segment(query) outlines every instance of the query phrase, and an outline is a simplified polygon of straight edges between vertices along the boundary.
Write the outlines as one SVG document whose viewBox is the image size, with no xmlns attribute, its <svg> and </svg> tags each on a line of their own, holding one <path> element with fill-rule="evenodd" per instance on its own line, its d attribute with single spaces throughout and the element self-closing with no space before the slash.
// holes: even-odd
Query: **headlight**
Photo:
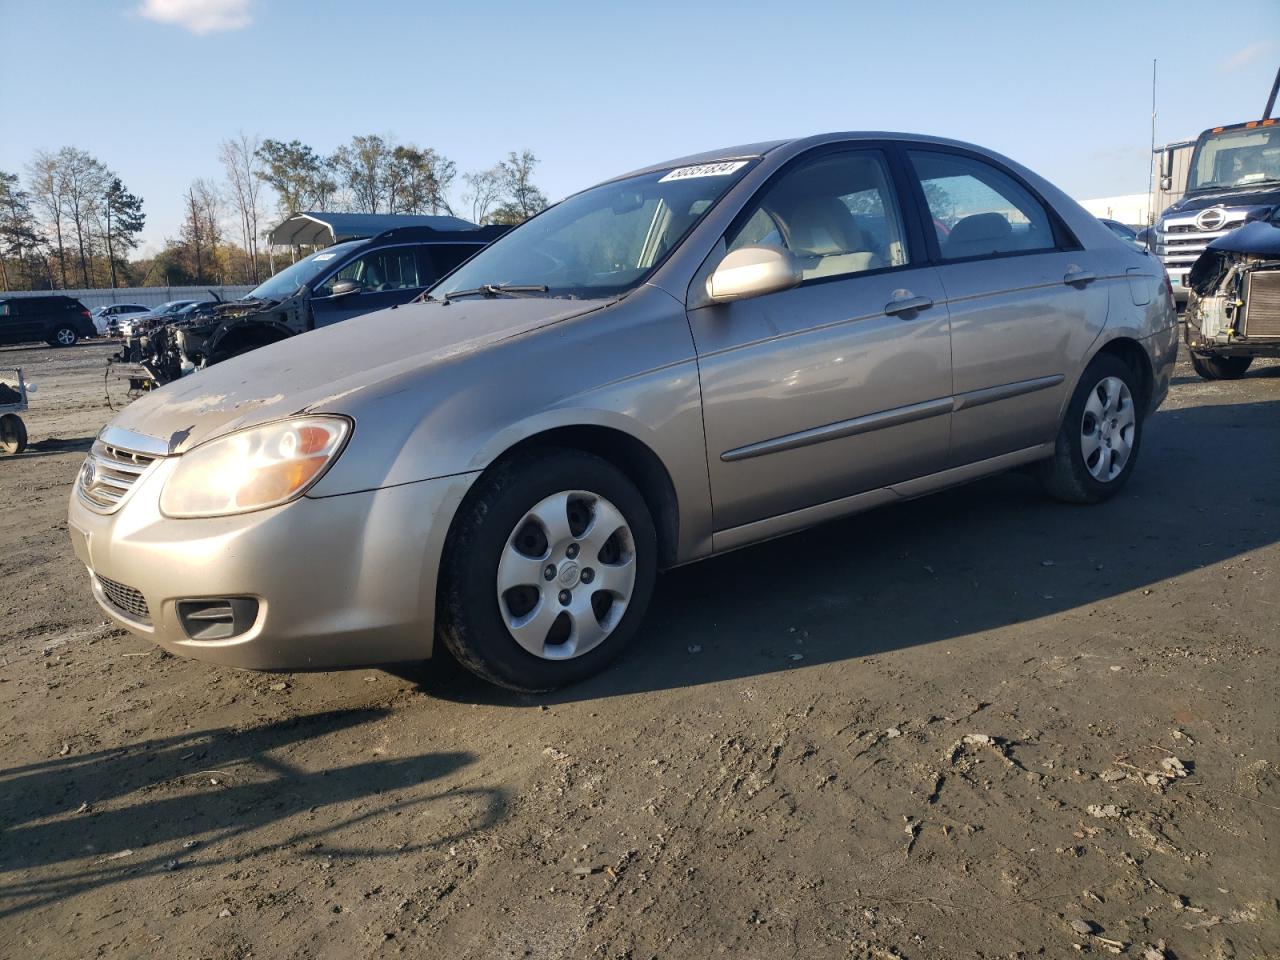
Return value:
<svg viewBox="0 0 1280 960">
<path fill-rule="evenodd" d="M 182 456 L 160 495 L 160 508 L 165 515 L 176 518 L 220 516 L 248 512 L 283 504 L 303 494 L 324 472 L 341 451 L 351 428 L 348 420 L 336 417 L 306 416 L 249 428 L 200 445 Z"/>
</svg>

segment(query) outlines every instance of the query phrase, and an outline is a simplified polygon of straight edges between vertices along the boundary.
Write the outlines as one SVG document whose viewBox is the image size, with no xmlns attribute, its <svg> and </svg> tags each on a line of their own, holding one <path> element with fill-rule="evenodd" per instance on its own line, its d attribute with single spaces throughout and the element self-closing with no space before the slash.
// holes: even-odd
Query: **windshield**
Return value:
<svg viewBox="0 0 1280 960">
<path fill-rule="evenodd" d="M 308 284 L 331 267 L 348 252 L 361 245 L 364 241 L 348 241 L 325 248 L 291 265 L 273 276 L 246 295 L 245 299 L 263 299 L 282 300 L 292 295 L 301 287 Z"/>
<path fill-rule="evenodd" d="M 1204 134 L 1196 147 L 1189 176 L 1188 192 L 1245 187 L 1257 184 L 1280 182 L 1280 127 L 1237 130 L 1215 134 Z"/>
<path fill-rule="evenodd" d="M 612 297 L 637 287 L 668 252 L 676 247 L 693 226 L 748 169 L 753 161 L 739 160 L 675 168 L 606 183 L 570 197 L 498 239 L 431 290 L 434 297 L 487 286 L 545 287 L 547 295 L 588 298 Z"/>
</svg>

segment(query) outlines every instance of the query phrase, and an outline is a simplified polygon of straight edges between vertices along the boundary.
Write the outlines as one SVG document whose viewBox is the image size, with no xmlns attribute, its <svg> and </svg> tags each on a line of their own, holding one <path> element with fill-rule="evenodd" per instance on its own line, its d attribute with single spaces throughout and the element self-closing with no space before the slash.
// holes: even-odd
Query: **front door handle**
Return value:
<svg viewBox="0 0 1280 960">
<path fill-rule="evenodd" d="M 885 314 L 892 316 L 924 310 L 933 305 L 933 300 L 926 296 L 913 295 L 909 290 L 904 289 L 895 291 L 892 299 L 886 305 L 884 309 Z"/>
<path fill-rule="evenodd" d="M 1097 279 L 1097 275 L 1090 271 L 1085 270 L 1072 264 L 1068 269 L 1062 281 L 1068 285 L 1085 285 L 1094 281 Z"/>
</svg>

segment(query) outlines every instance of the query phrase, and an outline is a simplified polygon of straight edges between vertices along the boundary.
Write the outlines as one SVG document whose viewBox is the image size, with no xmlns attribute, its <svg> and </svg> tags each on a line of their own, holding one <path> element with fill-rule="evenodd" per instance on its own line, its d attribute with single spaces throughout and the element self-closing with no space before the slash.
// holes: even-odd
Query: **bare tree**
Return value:
<svg viewBox="0 0 1280 960">
<path fill-rule="evenodd" d="M 56 254 L 62 289 L 69 287 L 63 229 L 63 184 L 57 156 L 44 151 L 38 151 L 28 169 L 29 182 L 36 204 L 48 227 L 53 229 Z"/>
<path fill-rule="evenodd" d="M 225 170 L 231 197 L 238 213 L 242 243 L 248 259 L 248 275 L 245 279 L 250 280 L 256 285 L 259 280 L 259 222 L 261 211 L 261 193 L 265 169 L 259 154 L 262 143 L 257 136 L 250 137 L 242 132 L 234 139 L 224 140 L 220 145 L 219 156 Z"/>
<path fill-rule="evenodd" d="M 58 172 L 62 185 L 62 209 L 75 234 L 78 250 L 82 283 L 84 287 L 92 286 L 89 269 L 92 252 L 91 227 L 99 212 L 98 208 L 104 197 L 109 181 L 108 171 L 103 164 L 86 151 L 70 146 L 61 148 L 56 156 Z"/>
<path fill-rule="evenodd" d="M 497 203 L 503 192 L 502 176 L 499 168 L 495 167 L 487 170 L 477 171 L 464 174 L 463 179 L 468 188 L 462 200 L 470 205 L 472 221 L 479 224 L 485 223 L 493 206 Z"/>
</svg>

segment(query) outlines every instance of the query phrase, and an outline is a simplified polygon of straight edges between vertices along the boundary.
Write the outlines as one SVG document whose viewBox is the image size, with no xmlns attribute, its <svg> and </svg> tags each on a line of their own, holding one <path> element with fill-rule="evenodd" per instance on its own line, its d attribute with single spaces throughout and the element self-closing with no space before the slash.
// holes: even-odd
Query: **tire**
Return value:
<svg viewBox="0 0 1280 960">
<path fill-rule="evenodd" d="M 1253 358 L 1249 356 L 1215 356 L 1209 355 L 1203 356 L 1192 353 L 1191 358 L 1193 368 L 1200 377 L 1207 380 L 1233 380 L 1241 378 L 1252 363 Z"/>
<path fill-rule="evenodd" d="M 58 347 L 67 347 L 74 346 L 80 338 L 78 332 L 75 327 L 67 324 L 63 324 L 56 327 L 53 331 L 48 341 L 51 346 Z"/>
<path fill-rule="evenodd" d="M 1044 489 L 1050 496 L 1068 503 L 1089 504 L 1103 502 L 1118 493 L 1128 481 L 1138 457 L 1144 424 L 1144 411 L 1137 399 L 1141 396 L 1138 375 L 1118 357 L 1103 353 L 1092 360 L 1080 378 L 1060 428 L 1053 457 L 1039 465 L 1039 478 Z"/>
<path fill-rule="evenodd" d="M 10 413 L 0 416 L 0 455 L 14 455 L 22 453 L 26 449 L 28 437 L 24 422 L 18 415 Z"/>
<path fill-rule="evenodd" d="M 609 462 L 588 453 L 560 448 L 546 448 L 516 455 L 492 467 L 463 502 L 446 542 L 437 605 L 438 636 L 461 664 L 476 675 L 499 686 L 523 692 L 542 692 L 575 683 L 602 670 L 635 636 L 652 595 L 657 566 L 657 539 L 654 524 L 644 499 L 628 478 Z M 538 517 L 556 518 L 566 517 L 559 537 Z M 607 589 L 620 586 L 627 596 Z"/>
</svg>

